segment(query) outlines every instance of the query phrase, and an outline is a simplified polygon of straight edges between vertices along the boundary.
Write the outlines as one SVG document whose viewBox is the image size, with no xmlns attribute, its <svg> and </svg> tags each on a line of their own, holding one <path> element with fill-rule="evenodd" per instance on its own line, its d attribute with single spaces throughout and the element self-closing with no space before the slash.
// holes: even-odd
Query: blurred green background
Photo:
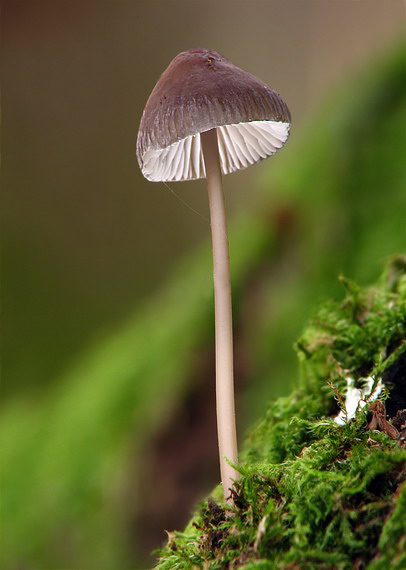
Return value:
<svg viewBox="0 0 406 570">
<path fill-rule="evenodd" d="M 213 391 L 213 341 L 211 263 L 205 187 L 203 181 L 170 185 L 199 215 L 186 208 L 164 185 L 149 183 L 141 177 L 135 157 L 135 140 L 142 109 L 157 78 L 178 52 L 195 46 L 216 49 L 278 90 L 291 108 L 293 122 L 291 139 L 285 149 L 269 160 L 225 179 L 231 234 L 230 243 L 234 290 L 238 424 L 241 435 L 264 412 L 268 399 L 289 391 L 297 370 L 292 344 L 320 299 L 341 294 L 335 277 L 342 271 L 364 283 L 376 279 L 384 258 L 405 249 L 405 107 L 405 48 L 398 43 L 406 21 L 403 1 L 197 1 L 6 1 L 2 2 L 2 278 L 2 413 L 0 431 L 2 450 L 2 569 L 96 569 L 145 568 L 152 565 L 148 553 L 165 539 L 163 530 L 182 527 L 194 503 L 218 481 Z"/>
</svg>

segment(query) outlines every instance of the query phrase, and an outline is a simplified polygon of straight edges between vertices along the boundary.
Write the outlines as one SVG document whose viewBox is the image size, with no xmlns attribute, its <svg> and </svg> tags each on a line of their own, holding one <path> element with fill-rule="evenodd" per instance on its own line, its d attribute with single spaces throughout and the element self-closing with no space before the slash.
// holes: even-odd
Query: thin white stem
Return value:
<svg viewBox="0 0 406 570">
<path fill-rule="evenodd" d="M 226 502 L 231 503 L 230 490 L 233 482 L 239 478 L 239 474 L 226 460 L 236 464 L 238 460 L 234 397 L 233 356 L 232 308 L 228 241 L 224 197 L 216 128 L 200 134 L 207 180 L 212 238 L 215 309 L 216 378 L 216 393 L 217 421 L 221 478 Z"/>
</svg>

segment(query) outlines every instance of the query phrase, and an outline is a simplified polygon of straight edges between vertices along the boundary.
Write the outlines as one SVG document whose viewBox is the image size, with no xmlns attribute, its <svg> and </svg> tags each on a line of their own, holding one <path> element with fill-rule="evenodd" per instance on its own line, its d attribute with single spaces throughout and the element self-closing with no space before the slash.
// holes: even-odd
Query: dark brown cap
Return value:
<svg viewBox="0 0 406 570">
<path fill-rule="evenodd" d="M 286 141 L 289 135 L 290 115 L 287 106 L 277 93 L 253 75 L 241 69 L 217 52 L 204 49 L 193 49 L 179 54 L 172 61 L 160 78 L 147 101 L 141 121 L 137 141 L 137 158 L 144 176 L 151 181 L 189 180 L 205 177 L 205 170 L 201 149 L 199 133 L 217 128 L 221 165 L 223 175 L 246 167 L 275 153 Z"/>
</svg>

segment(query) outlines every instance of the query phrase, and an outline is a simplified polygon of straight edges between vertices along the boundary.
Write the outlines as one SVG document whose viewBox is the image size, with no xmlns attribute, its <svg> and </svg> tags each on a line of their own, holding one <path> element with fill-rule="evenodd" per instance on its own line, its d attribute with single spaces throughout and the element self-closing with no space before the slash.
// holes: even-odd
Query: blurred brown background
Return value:
<svg viewBox="0 0 406 570">
<path fill-rule="evenodd" d="M 156 79 L 179 50 L 202 46 L 220 51 L 241 67 L 248 69 L 278 90 L 289 104 L 293 119 L 292 137 L 298 132 L 327 90 L 332 89 L 348 69 L 364 62 L 403 30 L 405 10 L 403 0 L 311 1 L 167 1 L 7 0 L 2 2 L 3 230 L 3 252 L 4 396 L 23 390 L 38 391 L 55 377 L 90 338 L 116 323 L 163 281 L 174 260 L 209 232 L 208 223 L 182 205 L 164 185 L 148 183 L 139 172 L 134 153 L 135 140 L 142 109 Z M 229 210 L 241 208 L 256 194 L 253 178 L 265 166 L 261 164 L 225 181 Z M 203 183 L 174 184 L 172 189 L 205 217 L 207 209 Z"/>
</svg>

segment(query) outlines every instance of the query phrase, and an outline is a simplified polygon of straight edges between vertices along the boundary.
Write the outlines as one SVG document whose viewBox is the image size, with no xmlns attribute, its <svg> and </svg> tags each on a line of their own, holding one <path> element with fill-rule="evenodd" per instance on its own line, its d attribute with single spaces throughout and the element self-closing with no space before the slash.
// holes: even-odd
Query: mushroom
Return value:
<svg viewBox="0 0 406 570">
<path fill-rule="evenodd" d="M 232 312 L 228 242 L 222 176 L 247 167 L 273 154 L 284 145 L 289 135 L 290 115 L 288 108 L 278 94 L 253 75 L 241 69 L 219 53 L 205 49 L 191 49 L 176 56 L 161 76 L 148 99 L 142 117 L 138 134 L 136 152 L 142 173 L 150 181 L 180 181 L 207 178 L 212 239 L 215 307 L 216 399 L 221 479 L 226 503 L 232 503 L 230 492 L 233 482 L 240 477 L 235 467 L 238 461 L 234 398 Z"/>
</svg>

